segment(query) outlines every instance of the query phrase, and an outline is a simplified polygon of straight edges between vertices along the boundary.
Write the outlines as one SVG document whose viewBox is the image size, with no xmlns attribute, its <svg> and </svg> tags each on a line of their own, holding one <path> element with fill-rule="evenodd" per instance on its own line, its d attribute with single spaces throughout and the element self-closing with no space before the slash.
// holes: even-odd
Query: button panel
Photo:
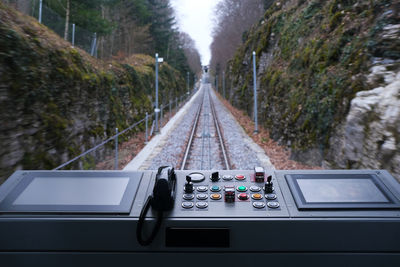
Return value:
<svg viewBox="0 0 400 267">
<path fill-rule="evenodd" d="M 250 174 L 245 172 L 239 173 L 238 172 L 226 173 L 220 170 L 219 178 L 212 180 L 211 172 L 203 172 L 205 177 L 210 177 L 210 180 L 207 179 L 199 183 L 195 184 L 193 193 L 187 193 L 182 189 L 181 211 L 217 211 L 223 209 L 235 209 L 236 215 L 239 215 L 238 211 L 248 210 L 246 212 L 257 212 L 253 214 L 264 216 L 269 216 L 271 212 L 275 213 L 282 210 L 280 205 L 278 196 L 280 192 L 275 191 L 277 185 L 275 180 L 272 180 L 271 184 L 268 189 L 268 193 L 265 192 L 265 184 L 261 184 L 256 182 L 254 174 Z M 271 186 L 273 181 L 275 189 Z"/>
</svg>

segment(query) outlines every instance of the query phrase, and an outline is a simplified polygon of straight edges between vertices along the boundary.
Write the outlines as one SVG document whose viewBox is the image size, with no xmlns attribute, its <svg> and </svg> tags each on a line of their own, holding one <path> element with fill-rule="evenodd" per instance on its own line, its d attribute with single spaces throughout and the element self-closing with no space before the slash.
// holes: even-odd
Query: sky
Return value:
<svg viewBox="0 0 400 267">
<path fill-rule="evenodd" d="M 222 0 L 169 0 L 176 13 L 176 17 L 180 30 L 189 34 L 196 44 L 196 46 L 201 56 L 202 65 L 208 65 L 211 57 L 211 53 L 209 47 L 212 41 L 212 35 L 214 12 L 214 7 Z"/>
</svg>

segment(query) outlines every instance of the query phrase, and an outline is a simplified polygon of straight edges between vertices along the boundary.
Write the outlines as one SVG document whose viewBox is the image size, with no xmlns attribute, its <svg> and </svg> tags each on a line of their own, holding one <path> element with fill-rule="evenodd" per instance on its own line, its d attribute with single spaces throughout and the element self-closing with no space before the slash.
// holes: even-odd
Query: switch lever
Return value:
<svg viewBox="0 0 400 267">
<path fill-rule="evenodd" d="M 186 177 L 186 181 L 187 181 L 185 184 L 184 189 L 185 193 L 192 193 L 194 191 L 193 188 L 193 183 L 191 181 L 191 176 L 187 175 Z"/>
<path fill-rule="evenodd" d="M 273 188 L 272 177 L 271 175 L 267 177 L 267 183 L 266 181 L 264 189 L 266 194 L 274 193 L 273 192 Z"/>
<path fill-rule="evenodd" d="M 214 182 L 218 182 L 219 178 L 219 172 L 213 172 L 211 175 L 211 181 Z"/>
</svg>

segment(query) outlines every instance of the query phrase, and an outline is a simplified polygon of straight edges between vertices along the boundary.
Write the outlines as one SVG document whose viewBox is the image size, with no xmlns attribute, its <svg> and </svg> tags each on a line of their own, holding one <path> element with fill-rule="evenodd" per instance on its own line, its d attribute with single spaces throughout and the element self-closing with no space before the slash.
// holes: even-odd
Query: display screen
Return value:
<svg viewBox="0 0 400 267">
<path fill-rule="evenodd" d="M 119 205 L 123 197 L 129 181 L 129 177 L 103 177 L 99 178 L 93 177 L 88 178 L 86 177 L 35 177 L 16 199 L 12 204 L 15 205 Z"/>
<path fill-rule="evenodd" d="M 307 203 L 350 203 L 348 202 L 367 203 L 375 202 L 382 203 L 386 203 L 390 201 L 387 198 L 374 183 L 371 179 L 350 179 L 298 179 L 296 180 L 302 193 L 304 198 Z"/>
<path fill-rule="evenodd" d="M 400 208 L 400 202 L 393 194 L 384 183 L 379 176 L 373 173 L 357 173 L 353 171 L 350 173 L 344 173 L 347 171 L 331 171 L 328 173 L 321 171 L 320 173 L 316 172 L 312 173 L 296 173 L 284 175 L 297 206 L 298 210 L 307 210 L 350 209 L 354 210 L 361 209 L 395 209 Z"/>
</svg>

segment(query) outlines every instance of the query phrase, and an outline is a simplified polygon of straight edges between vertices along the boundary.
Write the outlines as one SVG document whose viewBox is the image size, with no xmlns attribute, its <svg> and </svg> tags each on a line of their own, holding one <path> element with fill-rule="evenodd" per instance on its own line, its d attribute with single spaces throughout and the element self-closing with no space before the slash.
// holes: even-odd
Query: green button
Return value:
<svg viewBox="0 0 400 267">
<path fill-rule="evenodd" d="M 244 186 L 239 186 L 238 188 L 238 192 L 239 191 L 243 192 L 247 190 L 248 189 Z"/>
</svg>

